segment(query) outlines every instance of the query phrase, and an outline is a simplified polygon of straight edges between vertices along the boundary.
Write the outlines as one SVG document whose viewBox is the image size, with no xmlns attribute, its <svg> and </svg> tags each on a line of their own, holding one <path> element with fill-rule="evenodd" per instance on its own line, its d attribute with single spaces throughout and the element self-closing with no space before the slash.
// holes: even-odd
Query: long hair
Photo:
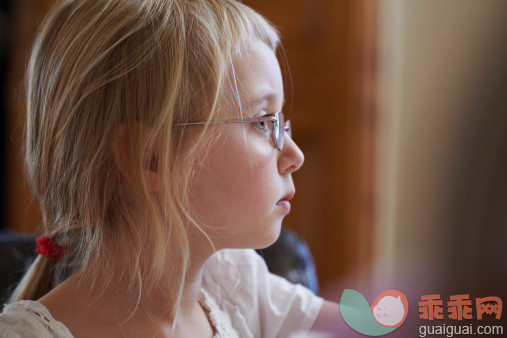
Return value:
<svg viewBox="0 0 507 338">
<path fill-rule="evenodd" d="M 218 117 L 217 101 L 227 85 L 233 57 L 255 39 L 261 39 L 275 51 L 279 42 L 277 31 L 256 12 L 239 2 L 228 0 L 69 0 L 57 3 L 40 26 L 30 57 L 25 78 L 27 101 L 26 147 L 25 157 L 27 176 L 42 213 L 41 232 L 68 248 L 62 261 L 56 263 L 42 256 L 38 256 L 12 295 L 10 301 L 38 299 L 79 268 L 88 276 L 108 276 L 117 263 L 115 256 L 126 257 L 131 264 L 123 270 L 139 300 L 145 292 L 156 286 L 170 266 L 175 296 L 172 318 L 177 318 L 189 259 L 188 224 L 205 233 L 190 214 L 188 192 L 191 169 L 196 162 L 198 150 L 210 142 L 210 127 L 201 128 L 190 139 L 189 128 L 177 127 L 173 124 L 198 120 L 210 121 Z M 149 138 L 134 132 L 129 134 L 130 170 L 133 179 L 127 184 L 115 164 L 111 143 L 120 127 L 125 126 L 133 132 L 138 123 L 148 127 Z M 165 173 L 161 193 L 162 208 L 158 206 L 143 174 L 143 169 L 150 160 L 147 155 L 157 145 L 156 169 Z M 150 225 L 147 233 L 135 224 L 133 212 L 137 208 L 145 210 Z M 169 239 L 177 244 L 178 258 L 168 256 L 166 245 Z M 125 193 L 126 185 L 135 193 L 138 204 L 134 206 Z M 105 278 L 104 289 L 114 281 Z M 154 243 L 145 246 L 146 238 L 154 239 Z M 114 250 L 105 243 L 115 243 Z"/>
</svg>

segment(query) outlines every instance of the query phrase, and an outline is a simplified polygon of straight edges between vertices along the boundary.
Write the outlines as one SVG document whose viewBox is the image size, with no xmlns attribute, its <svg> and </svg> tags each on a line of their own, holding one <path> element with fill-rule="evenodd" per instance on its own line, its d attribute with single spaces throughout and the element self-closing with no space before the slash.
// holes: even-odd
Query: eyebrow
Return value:
<svg viewBox="0 0 507 338">
<path fill-rule="evenodd" d="M 247 102 L 247 106 L 251 106 L 256 105 L 262 102 L 266 101 L 273 100 L 276 98 L 276 94 L 272 93 L 268 93 L 262 96 L 262 97 L 251 100 Z M 283 97 L 282 102 L 282 107 L 285 103 L 285 97 Z"/>
</svg>

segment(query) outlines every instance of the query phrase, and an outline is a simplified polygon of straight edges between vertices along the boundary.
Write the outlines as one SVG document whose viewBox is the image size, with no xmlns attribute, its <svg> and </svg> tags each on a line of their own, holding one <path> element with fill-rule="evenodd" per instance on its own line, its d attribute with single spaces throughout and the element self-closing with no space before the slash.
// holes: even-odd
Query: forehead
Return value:
<svg viewBox="0 0 507 338">
<path fill-rule="evenodd" d="M 270 47 L 263 42 L 259 40 L 251 44 L 239 55 L 234 58 L 233 65 L 237 89 L 243 105 L 251 105 L 266 101 L 271 105 L 280 107 L 283 103 L 283 82 L 279 64 L 275 54 Z"/>
</svg>

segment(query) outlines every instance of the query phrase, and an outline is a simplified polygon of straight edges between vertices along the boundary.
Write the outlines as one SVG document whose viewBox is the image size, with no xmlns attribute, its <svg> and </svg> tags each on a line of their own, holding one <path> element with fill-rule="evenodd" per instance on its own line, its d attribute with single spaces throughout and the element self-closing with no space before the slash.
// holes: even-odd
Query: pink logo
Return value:
<svg viewBox="0 0 507 338">
<path fill-rule="evenodd" d="M 371 311 L 376 321 L 383 326 L 386 327 L 392 328 L 401 326 L 407 317 L 408 309 L 408 302 L 406 296 L 398 290 L 386 290 L 377 296 L 371 307 Z"/>
</svg>

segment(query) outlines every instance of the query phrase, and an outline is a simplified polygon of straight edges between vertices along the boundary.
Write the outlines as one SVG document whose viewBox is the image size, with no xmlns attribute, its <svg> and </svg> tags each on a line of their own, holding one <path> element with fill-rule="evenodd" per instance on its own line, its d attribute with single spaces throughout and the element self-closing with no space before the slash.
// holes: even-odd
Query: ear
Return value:
<svg viewBox="0 0 507 338">
<path fill-rule="evenodd" d="M 113 150 L 114 160 L 117 167 L 122 176 L 129 185 L 134 185 L 134 180 L 132 170 L 131 143 L 134 138 L 131 136 L 137 135 L 138 139 L 142 146 L 141 149 L 146 145 L 151 129 L 139 122 L 136 122 L 131 124 L 123 124 L 116 130 L 113 142 Z M 146 182 L 147 186 L 150 191 L 159 191 L 161 188 L 161 180 L 158 168 L 158 156 L 157 151 L 158 147 L 155 145 L 151 151 L 146 156 L 146 158 L 151 159 L 144 164 L 142 169 L 144 178 Z"/>
</svg>

